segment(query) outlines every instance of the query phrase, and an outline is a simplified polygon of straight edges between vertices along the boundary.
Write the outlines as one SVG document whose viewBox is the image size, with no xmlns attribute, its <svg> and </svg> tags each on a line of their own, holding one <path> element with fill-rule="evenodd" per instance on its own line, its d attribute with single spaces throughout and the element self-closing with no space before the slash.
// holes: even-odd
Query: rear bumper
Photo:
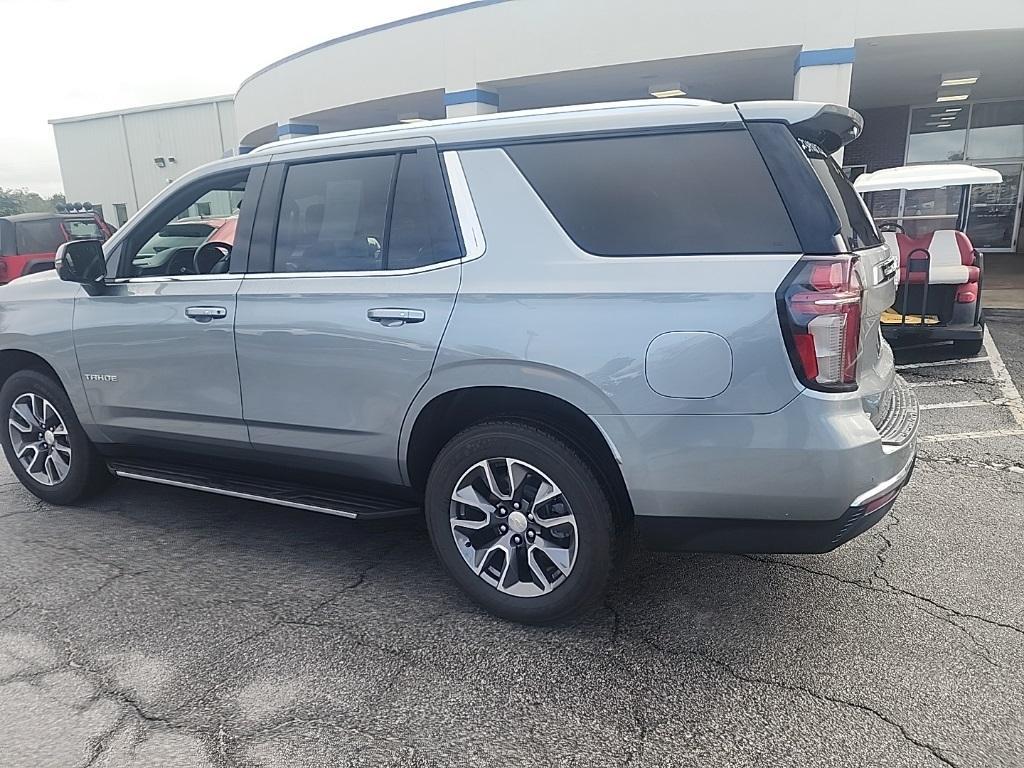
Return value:
<svg viewBox="0 0 1024 768">
<path fill-rule="evenodd" d="M 706 518 L 681 518 L 638 516 L 635 521 L 642 545 L 652 550 L 705 552 L 814 554 L 828 552 L 868 530 L 882 519 L 891 509 L 904 485 L 910 480 L 913 470 L 915 456 L 901 472 L 878 487 L 885 490 L 872 489 L 858 505 L 852 506 L 837 519 L 824 521 L 775 521 L 752 519 Z"/>
<path fill-rule="evenodd" d="M 924 326 L 916 325 L 882 325 L 883 336 L 889 341 L 907 340 L 922 341 L 968 341 L 982 338 L 984 331 L 984 324 L 980 322 L 976 324 Z"/>
<path fill-rule="evenodd" d="M 897 377 L 888 409 L 876 427 L 867 416 L 859 398 L 838 399 L 806 391 L 780 411 L 771 414 L 719 416 L 636 416 L 594 417 L 618 451 L 638 530 L 651 548 L 743 552 L 827 552 L 871 526 L 883 516 L 909 478 L 916 455 L 919 407 L 911 389 Z"/>
</svg>

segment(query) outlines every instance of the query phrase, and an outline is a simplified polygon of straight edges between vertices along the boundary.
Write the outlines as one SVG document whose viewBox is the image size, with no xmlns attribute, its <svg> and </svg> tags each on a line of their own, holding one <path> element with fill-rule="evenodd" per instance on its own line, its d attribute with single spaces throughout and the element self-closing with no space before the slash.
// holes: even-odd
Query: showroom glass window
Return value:
<svg viewBox="0 0 1024 768">
<path fill-rule="evenodd" d="M 969 105 L 955 104 L 948 106 L 941 103 L 933 106 L 912 110 L 907 152 L 907 163 L 936 163 L 960 161 L 964 160 L 970 109 Z"/>
<path fill-rule="evenodd" d="M 987 159 L 1024 158 L 1024 100 L 1000 102 L 989 102 L 974 104 L 971 109 L 970 126 L 967 149 L 967 157 L 972 160 Z"/>
</svg>

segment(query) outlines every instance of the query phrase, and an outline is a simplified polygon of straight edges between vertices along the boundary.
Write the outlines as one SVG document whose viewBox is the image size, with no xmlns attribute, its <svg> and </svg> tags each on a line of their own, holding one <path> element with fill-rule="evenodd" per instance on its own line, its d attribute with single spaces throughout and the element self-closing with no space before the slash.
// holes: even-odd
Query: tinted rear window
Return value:
<svg viewBox="0 0 1024 768">
<path fill-rule="evenodd" d="M 740 130 L 719 131 L 577 140 L 512 146 L 505 149 L 571 238 L 583 249 L 596 255 L 617 256 L 798 252 L 800 248 L 789 218 L 773 182 L 749 134 Z"/>
<path fill-rule="evenodd" d="M 882 240 L 861 198 L 835 161 L 818 146 L 798 138 L 799 143 L 827 194 L 840 220 L 841 227 L 840 233 L 852 250 L 868 248 L 881 244 Z"/>
</svg>

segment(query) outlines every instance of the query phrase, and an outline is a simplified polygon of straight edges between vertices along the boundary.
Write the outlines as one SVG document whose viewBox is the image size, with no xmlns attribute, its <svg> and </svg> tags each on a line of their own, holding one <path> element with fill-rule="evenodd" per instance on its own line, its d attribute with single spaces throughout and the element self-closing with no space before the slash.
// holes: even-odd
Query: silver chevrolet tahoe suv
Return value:
<svg viewBox="0 0 1024 768">
<path fill-rule="evenodd" d="M 470 597 L 500 617 L 535 623 L 561 621 L 598 601 L 634 535 L 653 548 L 700 552 L 828 552 L 884 517 L 913 471 L 918 408 L 879 332 L 879 314 L 893 302 L 895 265 L 859 198 L 830 156 L 861 131 L 861 116 L 844 107 L 798 102 L 719 103 L 667 100 L 577 106 L 368 129 L 281 142 L 192 171 L 160 193 L 107 242 L 79 240 L 62 246 L 56 273 L 28 276 L 0 289 L 0 407 L 9 424 L 0 433 L 7 460 L 25 487 L 47 502 L 73 505 L 117 476 L 360 519 L 422 513 L 443 567 Z"/>
</svg>

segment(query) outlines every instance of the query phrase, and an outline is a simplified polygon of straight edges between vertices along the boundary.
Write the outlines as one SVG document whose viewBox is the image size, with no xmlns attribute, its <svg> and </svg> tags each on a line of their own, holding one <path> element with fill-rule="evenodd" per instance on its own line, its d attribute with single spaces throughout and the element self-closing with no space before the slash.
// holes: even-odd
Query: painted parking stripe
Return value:
<svg viewBox="0 0 1024 768">
<path fill-rule="evenodd" d="M 966 381 L 958 379 L 945 379 L 943 380 L 933 380 L 914 382 L 907 382 L 907 386 L 914 388 L 941 387 L 963 385 L 976 385 L 980 383 L 975 381 Z M 994 386 L 994 381 L 991 385 Z"/>
<path fill-rule="evenodd" d="M 895 366 L 897 370 L 904 370 L 933 367 L 988 362 L 990 358 L 985 356 L 970 358 L 938 361 L 903 364 Z"/>
<path fill-rule="evenodd" d="M 918 407 L 922 411 L 987 406 L 1000 406 L 1007 405 L 1007 401 L 1000 399 L 990 401 L 982 400 L 973 400 L 950 402 L 922 404 Z"/>
<path fill-rule="evenodd" d="M 983 337 L 983 345 L 986 351 L 995 382 L 1003 398 L 1007 401 L 1006 406 L 1011 412 L 1018 426 L 1024 428 L 1024 403 L 1021 399 L 1021 395 L 1015 385 L 986 326 Z"/>
<path fill-rule="evenodd" d="M 964 440 L 976 440 L 1003 437 L 1012 437 L 1024 435 L 1024 429 L 1006 429 L 1002 430 L 996 430 L 934 435 L 922 436 L 918 438 L 918 443 L 931 443 L 948 442 Z"/>
</svg>

